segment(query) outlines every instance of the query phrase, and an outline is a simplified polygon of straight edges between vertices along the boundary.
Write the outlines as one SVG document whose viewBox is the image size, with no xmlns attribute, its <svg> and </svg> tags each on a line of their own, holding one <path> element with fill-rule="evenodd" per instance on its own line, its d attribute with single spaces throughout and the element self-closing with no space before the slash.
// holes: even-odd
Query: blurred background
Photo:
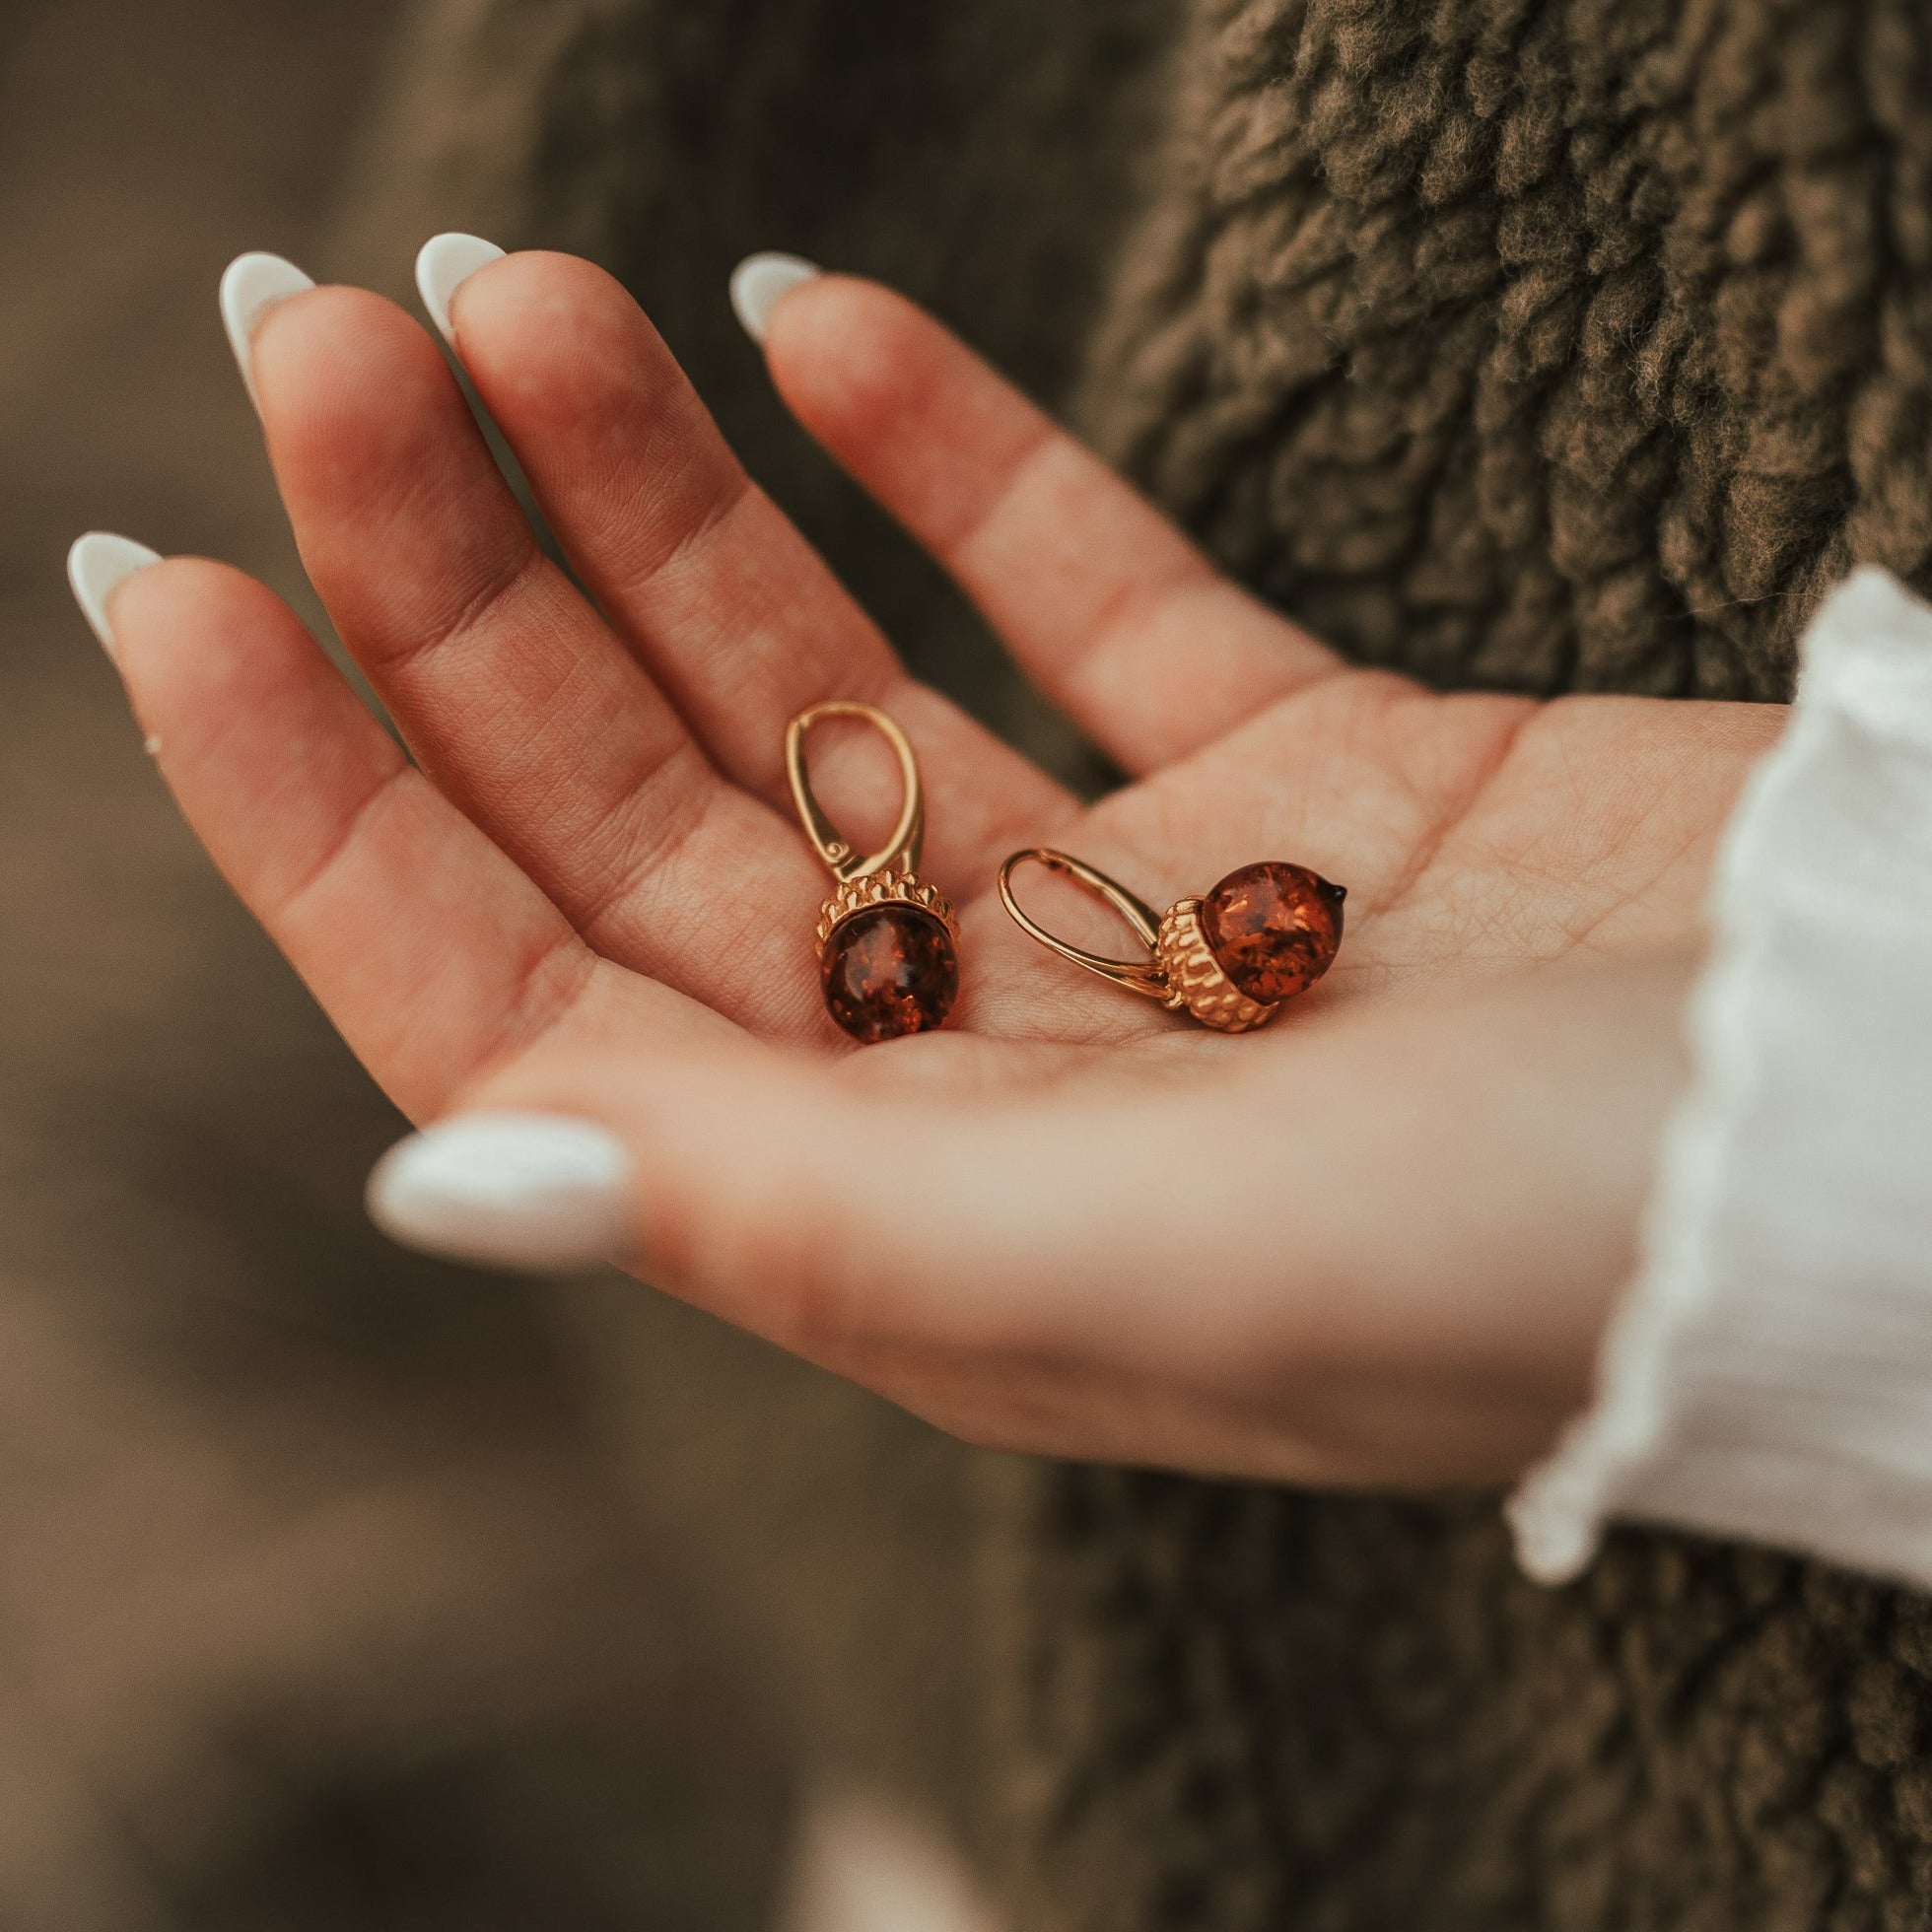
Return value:
<svg viewBox="0 0 1932 1932">
<path fill-rule="evenodd" d="M 312 610 L 215 310 L 217 277 L 233 254 L 258 246 L 406 298 L 414 249 L 436 228 L 473 226 L 513 244 L 543 208 L 516 197 L 518 67 L 565 10 L 341 0 L 325 8 L 182 0 L 7 0 L 0 22 L 0 1925 L 81 1932 L 238 1927 L 855 1928 L 984 1923 L 963 1867 L 991 1865 L 974 1552 L 983 1465 L 903 1418 L 614 1278 L 534 1287 L 405 1257 L 369 1230 L 359 1193 L 371 1161 L 402 1129 L 177 822 L 61 578 L 66 544 L 92 526 L 236 561 Z M 691 276 L 662 291 L 670 319 L 715 305 L 690 352 L 737 393 L 726 423 L 755 443 L 780 436 L 752 359 L 724 319 L 723 271 L 747 245 L 811 243 L 686 208 Z M 981 709 L 1052 752 L 1051 726 L 1016 708 L 981 646 L 957 628 L 930 646 Z M 501 118 L 423 78 L 505 20 L 515 31 L 492 71 L 514 83 Z M 794 448 L 774 446 L 826 527 L 863 518 Z M 917 564 L 894 556 L 862 587 L 897 618 L 931 593 Z"/>
</svg>

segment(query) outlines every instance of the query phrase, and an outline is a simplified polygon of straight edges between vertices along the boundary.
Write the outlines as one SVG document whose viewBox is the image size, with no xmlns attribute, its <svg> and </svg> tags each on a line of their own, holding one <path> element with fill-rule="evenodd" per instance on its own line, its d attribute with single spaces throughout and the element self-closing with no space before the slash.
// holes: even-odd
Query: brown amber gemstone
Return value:
<svg viewBox="0 0 1932 1932">
<path fill-rule="evenodd" d="M 906 904 L 885 904 L 855 913 L 835 926 L 824 946 L 821 968 L 825 1000 L 831 1016 L 847 1034 L 865 1045 L 938 1028 L 950 1013 L 958 993 L 958 961 L 951 934 L 938 917 Z"/>
<path fill-rule="evenodd" d="M 1201 902 L 1202 933 L 1216 961 L 1240 993 L 1263 1004 L 1273 1005 L 1303 992 L 1329 969 L 1342 942 L 1344 890 L 1303 866 L 1281 862 L 1266 862 L 1243 867 L 1220 881 Z"/>
</svg>

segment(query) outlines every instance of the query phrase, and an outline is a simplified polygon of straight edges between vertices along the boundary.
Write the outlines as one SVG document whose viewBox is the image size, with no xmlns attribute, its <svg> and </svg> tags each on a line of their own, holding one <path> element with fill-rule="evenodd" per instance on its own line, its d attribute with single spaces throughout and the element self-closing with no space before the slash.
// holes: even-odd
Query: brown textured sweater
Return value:
<svg viewBox="0 0 1932 1932">
<path fill-rule="evenodd" d="M 732 260 L 780 244 L 899 282 L 1079 420 L 1237 574 L 1348 651 L 1442 682 L 1777 698 L 1820 590 L 1858 560 L 1932 579 L 1932 15 L 1922 0 L 965 0 L 938 8 L 891 0 L 483 0 L 429 17 L 408 108 L 370 164 L 393 184 L 412 154 L 439 213 L 593 253 L 623 272 L 659 317 L 750 457 L 930 672 L 1043 748 L 1058 744 L 925 571 L 780 421 L 717 296 Z M 1932 1608 L 1914 1597 L 1766 1553 L 1629 1533 L 1577 1588 L 1546 1594 L 1518 1577 L 1491 1505 L 1364 1502 L 1107 1472 L 1032 1468 L 1000 1478 L 993 1532 L 1003 1762 L 1022 1815 L 1023 1924 L 1102 1932 L 1162 1928 L 1900 1928 L 1932 1923 Z"/>
</svg>

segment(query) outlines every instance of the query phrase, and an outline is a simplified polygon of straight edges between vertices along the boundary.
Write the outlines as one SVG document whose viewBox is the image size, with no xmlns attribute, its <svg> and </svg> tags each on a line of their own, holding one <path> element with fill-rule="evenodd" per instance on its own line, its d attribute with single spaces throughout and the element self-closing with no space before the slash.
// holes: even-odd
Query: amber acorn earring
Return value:
<svg viewBox="0 0 1932 1932">
<path fill-rule="evenodd" d="M 1036 848 L 1013 854 L 1001 867 L 998 886 L 1006 911 L 1032 938 L 1072 963 L 1221 1032 L 1242 1033 L 1263 1026 L 1291 999 L 1320 979 L 1334 961 L 1342 940 L 1346 890 L 1303 866 L 1283 862 L 1262 862 L 1232 872 L 1205 895 L 1182 899 L 1163 916 L 1098 869 L 1062 852 Z M 1076 947 L 1043 929 L 1018 905 L 1011 883 L 1014 870 L 1030 862 L 1075 881 L 1102 897 L 1122 915 L 1149 949 L 1146 961 L 1120 961 Z"/>
<path fill-rule="evenodd" d="M 802 829 L 838 883 L 816 929 L 821 980 L 827 1012 L 845 1032 L 864 1045 L 935 1029 L 944 1023 L 956 1000 L 959 984 L 956 917 L 946 897 L 917 876 L 924 832 L 923 793 L 916 755 L 900 725 L 882 712 L 859 701 L 835 700 L 812 706 L 792 721 L 786 737 L 786 760 L 791 789 Z M 817 723 L 834 717 L 864 721 L 883 735 L 899 760 L 904 793 L 899 820 L 884 848 L 862 857 L 831 823 L 811 793 L 805 741 Z"/>
</svg>

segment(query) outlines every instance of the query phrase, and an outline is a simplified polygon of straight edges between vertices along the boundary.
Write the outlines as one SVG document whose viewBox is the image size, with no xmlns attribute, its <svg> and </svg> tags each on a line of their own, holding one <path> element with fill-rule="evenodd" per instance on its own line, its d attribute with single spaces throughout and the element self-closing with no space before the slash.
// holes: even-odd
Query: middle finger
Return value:
<svg viewBox="0 0 1932 1932">
<path fill-rule="evenodd" d="M 893 713 L 921 747 L 931 806 L 927 871 L 958 899 L 982 890 L 1003 855 L 1067 820 L 1075 804 L 1062 787 L 935 691 L 911 677 L 883 637 L 797 529 L 747 475 L 663 341 L 622 286 L 590 263 L 566 255 L 530 252 L 493 261 L 461 281 L 449 306 L 450 334 L 481 398 L 514 449 L 573 566 L 727 777 L 777 805 L 786 795 L 781 741 L 789 718 L 828 697 L 861 698 Z M 821 756 L 829 788 L 890 822 L 890 766 L 850 742 L 829 738 Z"/>
</svg>

